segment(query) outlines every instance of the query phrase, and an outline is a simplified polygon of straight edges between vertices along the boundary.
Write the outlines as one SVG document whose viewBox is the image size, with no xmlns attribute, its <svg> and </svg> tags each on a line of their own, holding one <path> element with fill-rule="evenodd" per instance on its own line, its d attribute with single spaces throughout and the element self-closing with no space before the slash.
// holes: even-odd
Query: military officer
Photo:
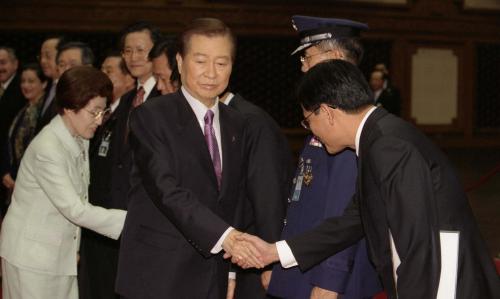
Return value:
<svg viewBox="0 0 500 299">
<path fill-rule="evenodd" d="M 281 238 L 286 239 L 317 226 L 324 219 L 342 214 L 354 193 L 357 174 L 356 155 L 352 150 L 345 150 L 335 155 L 329 155 L 318 138 L 309 134 L 302 150 L 289 198 L 289 204 L 286 223 Z M 283 269 L 279 264 L 274 267 L 268 293 L 281 298 L 298 299 L 321 297 L 325 295 L 335 298 L 340 295 L 344 298 L 356 299 L 370 298 L 381 290 L 381 285 L 367 255 L 365 240 L 363 239 L 356 244 L 338 253 L 306 272 L 301 272 L 298 267 Z M 302 16 L 292 16 L 292 22 L 300 37 L 300 45 L 292 54 L 299 54 L 302 65 L 302 71 L 306 72 L 317 63 L 330 59 L 342 59 L 358 65 L 363 55 L 363 48 L 359 40 L 360 31 L 368 29 L 368 25 L 348 20 Z M 302 122 L 304 128 L 309 129 L 307 116 Z"/>
</svg>

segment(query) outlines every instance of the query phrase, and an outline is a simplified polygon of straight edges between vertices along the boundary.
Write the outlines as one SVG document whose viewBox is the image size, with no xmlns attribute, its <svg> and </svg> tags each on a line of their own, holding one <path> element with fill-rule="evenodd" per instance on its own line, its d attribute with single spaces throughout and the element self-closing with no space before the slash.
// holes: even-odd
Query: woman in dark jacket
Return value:
<svg viewBox="0 0 500 299">
<path fill-rule="evenodd" d="M 1 166 L 2 183 L 8 190 L 13 191 L 15 180 L 21 159 L 25 151 L 35 134 L 35 129 L 38 119 L 41 106 L 45 92 L 45 88 L 47 84 L 47 79 L 38 64 L 33 63 L 23 67 L 21 77 L 21 88 L 23 95 L 28 101 L 27 105 L 21 109 L 11 124 L 6 145 L 3 151 Z"/>
</svg>

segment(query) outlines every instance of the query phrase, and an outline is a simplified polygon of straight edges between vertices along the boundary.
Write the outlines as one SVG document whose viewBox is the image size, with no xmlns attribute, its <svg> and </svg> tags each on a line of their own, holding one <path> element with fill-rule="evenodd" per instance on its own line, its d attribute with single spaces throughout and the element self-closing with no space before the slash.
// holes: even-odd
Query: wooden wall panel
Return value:
<svg viewBox="0 0 500 299">
<path fill-rule="evenodd" d="M 225 21 L 239 36 L 248 41 L 255 39 L 262 41 L 262 45 L 283 38 L 291 41 L 296 35 L 291 26 L 290 19 L 292 15 L 299 14 L 352 19 L 370 24 L 370 30 L 363 35 L 367 43 L 367 58 L 360 67 L 366 74 L 378 58 L 389 64 L 392 82 L 401 90 L 403 97 L 403 117 L 411 118 L 411 56 L 415 45 L 432 44 L 450 44 L 459 45 L 458 63 L 460 67 L 458 83 L 459 87 L 457 121 L 447 128 L 422 127 L 428 132 L 435 135 L 442 144 L 457 145 L 500 145 L 500 128 L 487 128 L 494 132 L 484 139 L 479 133 L 485 130 L 478 128 L 481 110 L 477 110 L 478 94 L 484 90 L 484 75 L 478 74 L 477 52 L 478 45 L 483 44 L 498 47 L 500 43 L 500 11 L 496 9 L 470 9 L 463 0 L 407 0 L 400 4 L 384 3 L 369 3 L 374 1 L 294 0 L 103 0 L 74 0 L 70 1 L 56 0 L 0 0 L 0 44 L 4 43 L 2 37 L 19 34 L 43 34 L 49 32 L 78 32 L 91 38 L 97 34 L 96 44 L 101 36 L 115 36 L 125 25 L 138 20 L 148 20 L 160 27 L 163 32 L 173 34 L 178 32 L 193 18 L 205 16 L 217 17 Z M 266 96 L 260 102 L 281 114 L 281 106 Z M 287 49 L 280 50 L 275 47 L 267 55 L 279 55 Z M 287 127 L 296 123 L 294 115 L 291 121 L 280 121 Z M 496 94 L 499 85 L 488 89 L 487 93 Z M 304 135 L 299 129 L 293 136 Z M 261 95 L 257 91 L 251 94 Z"/>
</svg>

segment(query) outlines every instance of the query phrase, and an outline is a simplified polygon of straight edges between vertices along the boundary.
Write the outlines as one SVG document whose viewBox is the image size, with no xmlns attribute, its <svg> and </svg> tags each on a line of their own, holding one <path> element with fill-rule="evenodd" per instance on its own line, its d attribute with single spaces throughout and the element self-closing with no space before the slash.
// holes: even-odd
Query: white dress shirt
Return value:
<svg viewBox="0 0 500 299">
<path fill-rule="evenodd" d="M 277 242 L 276 245 L 280 261 L 283 268 L 288 268 L 299 265 L 298 264 L 291 250 L 286 241 L 282 240 Z M 359 125 L 356 132 L 355 143 L 356 155 L 359 156 L 359 146 L 361 133 L 365 123 L 367 119 L 371 114 L 377 107 L 372 107 L 365 115 Z"/>
<path fill-rule="evenodd" d="M 156 80 L 154 76 L 152 76 L 148 79 L 142 84 L 138 81 L 137 84 L 137 91 L 141 86 L 143 87 L 145 92 L 143 101 L 145 102 L 155 86 L 156 86 Z"/>
<path fill-rule="evenodd" d="M 3 83 L 0 83 L 1 87 L 5 90 L 6 90 L 14 78 L 16 74 L 14 73 L 8 80 Z"/>
</svg>

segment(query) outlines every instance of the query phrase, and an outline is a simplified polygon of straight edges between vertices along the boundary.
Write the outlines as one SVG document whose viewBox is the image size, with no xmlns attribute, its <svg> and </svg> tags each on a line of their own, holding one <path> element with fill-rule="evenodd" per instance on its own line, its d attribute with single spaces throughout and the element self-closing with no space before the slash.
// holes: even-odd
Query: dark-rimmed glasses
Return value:
<svg viewBox="0 0 500 299">
<path fill-rule="evenodd" d="M 300 122 L 303 128 L 305 128 L 307 130 L 311 130 L 310 127 L 309 118 L 318 111 L 321 107 L 318 107 L 311 112 Z"/>
<path fill-rule="evenodd" d="M 310 127 L 310 125 L 309 118 L 318 111 L 321 107 L 322 106 L 319 106 L 311 112 L 300 122 L 303 128 L 304 128 L 307 130 L 311 130 Z M 329 104 L 325 104 L 329 107 L 336 110 L 337 106 Z"/>
</svg>

